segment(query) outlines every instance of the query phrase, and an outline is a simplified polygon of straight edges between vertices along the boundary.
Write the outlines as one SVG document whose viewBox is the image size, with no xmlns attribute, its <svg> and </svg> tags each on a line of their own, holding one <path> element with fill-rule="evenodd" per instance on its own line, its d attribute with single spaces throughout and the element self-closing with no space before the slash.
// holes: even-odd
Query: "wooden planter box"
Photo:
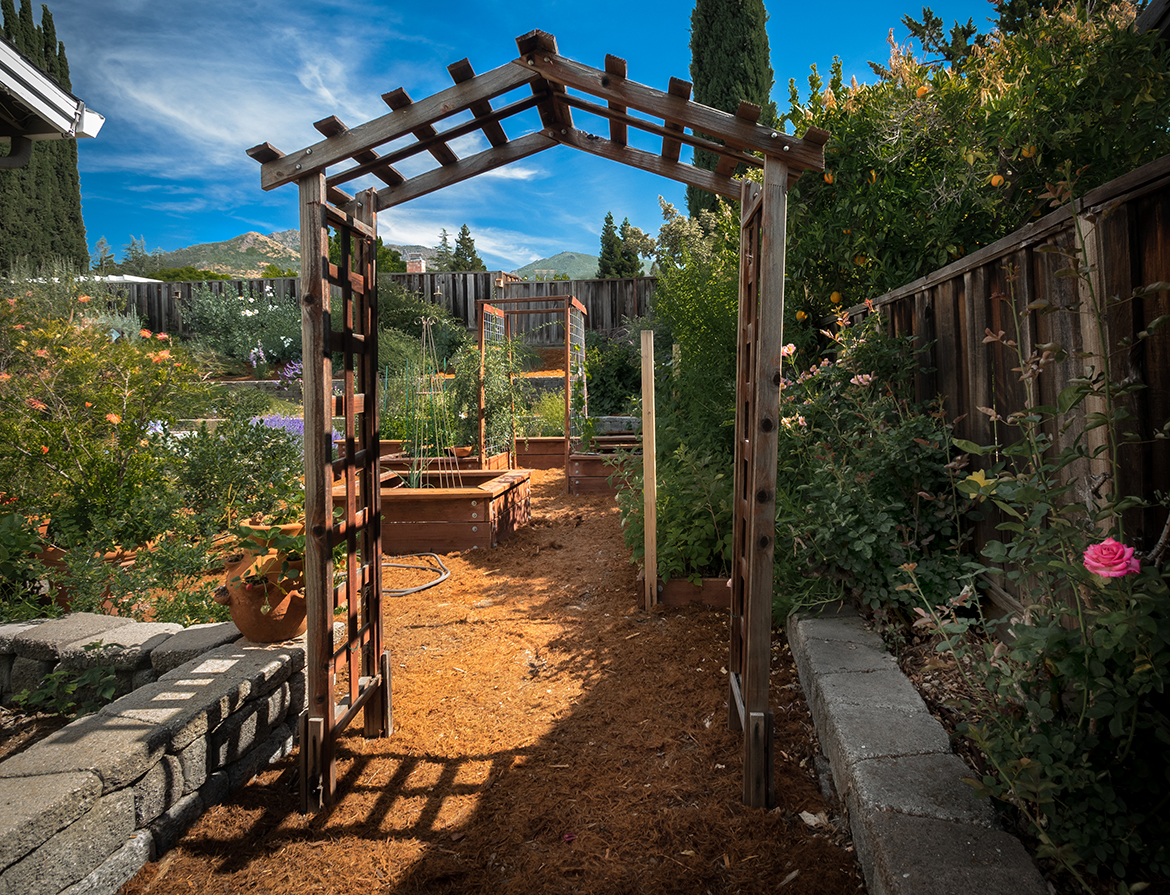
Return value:
<svg viewBox="0 0 1170 895">
<path fill-rule="evenodd" d="M 698 586 L 685 578 L 675 579 L 665 582 L 659 577 L 657 583 L 657 602 L 664 605 L 681 606 L 690 603 L 698 603 L 715 608 L 730 608 L 731 590 L 728 586 L 728 578 L 703 578 Z M 644 591 L 645 568 L 639 570 L 637 578 L 639 602 Z"/>
<path fill-rule="evenodd" d="M 471 456 L 463 458 L 426 458 L 427 469 L 437 471 L 459 470 L 461 474 L 465 471 L 494 470 L 507 470 L 509 466 L 509 455 L 506 451 L 486 457 L 486 461 L 482 466 L 478 456 Z M 388 459 L 384 453 L 380 464 L 382 469 L 403 473 L 412 469 L 414 461 L 408 457 L 394 456 Z"/>
<path fill-rule="evenodd" d="M 615 450 L 620 449 L 632 449 L 640 447 L 636 438 L 609 436 L 595 439 L 594 443 L 601 452 L 597 453 L 574 453 L 570 455 L 567 473 L 570 494 L 616 494 L 618 481 L 611 485 L 609 478 L 615 471 L 613 464 Z"/>
<path fill-rule="evenodd" d="M 466 470 L 459 473 L 463 486 L 455 488 L 411 488 L 386 482 L 381 490 L 383 552 L 391 555 L 424 552 L 443 553 L 496 546 L 511 533 L 528 524 L 530 516 L 530 470 Z M 428 473 L 426 477 L 439 482 L 438 473 Z M 339 505 L 345 498 L 335 493 L 334 500 Z"/>
<path fill-rule="evenodd" d="M 565 440 L 563 436 L 555 437 L 536 437 L 524 439 L 520 438 L 516 439 L 516 461 L 518 466 L 531 469 L 550 469 L 563 468 L 565 461 Z"/>
</svg>

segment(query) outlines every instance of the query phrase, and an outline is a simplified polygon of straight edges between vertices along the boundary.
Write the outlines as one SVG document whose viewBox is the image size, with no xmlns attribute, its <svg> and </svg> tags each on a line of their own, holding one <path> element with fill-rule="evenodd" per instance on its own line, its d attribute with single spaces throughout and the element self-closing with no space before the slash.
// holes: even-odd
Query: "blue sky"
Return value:
<svg viewBox="0 0 1170 895">
<path fill-rule="evenodd" d="M 259 167 L 244 150 L 266 140 L 288 153 L 319 141 L 311 122 L 335 114 L 351 127 L 387 112 L 380 95 L 402 86 L 416 101 L 451 85 L 446 66 L 467 56 L 478 73 L 516 58 L 515 38 L 535 28 L 555 34 L 562 55 L 601 68 L 606 52 L 627 59 L 629 78 L 664 90 L 671 75 L 689 80 L 690 0 L 446 0 L 434 3 L 362 2 L 355 0 L 192 0 L 47 0 L 69 59 L 74 92 L 107 120 L 97 139 L 78 141 L 83 209 L 90 249 L 103 235 L 119 255 L 132 236 L 144 238 L 148 249 L 170 250 L 254 231 L 265 233 L 297 227 L 297 192 L 294 185 L 264 193 L 259 187 Z M 596 252 L 605 212 L 654 233 L 661 222 L 658 197 L 683 207 L 683 186 L 565 147 L 557 147 L 506 168 L 381 213 L 378 230 L 387 243 L 435 245 L 442 227 L 453 233 L 466 222 L 488 267 L 508 270 L 560 251 Z M 921 3 L 876 3 L 850 0 L 829 4 L 770 1 L 768 26 L 778 105 L 785 108 L 790 77 L 804 87 L 811 63 L 826 73 L 834 54 L 842 58 L 847 79 L 872 80 L 867 60 L 886 61 L 888 32 L 905 41 L 901 15 L 921 13 Z M 971 18 L 985 31 L 991 7 L 987 0 L 948 0 L 929 4 L 946 21 Z M 455 148 L 461 156 L 478 150 L 474 136 Z M 526 132 L 517 121 L 505 127 L 511 138 Z M 577 126 L 597 131 L 596 119 L 585 118 Z"/>
</svg>

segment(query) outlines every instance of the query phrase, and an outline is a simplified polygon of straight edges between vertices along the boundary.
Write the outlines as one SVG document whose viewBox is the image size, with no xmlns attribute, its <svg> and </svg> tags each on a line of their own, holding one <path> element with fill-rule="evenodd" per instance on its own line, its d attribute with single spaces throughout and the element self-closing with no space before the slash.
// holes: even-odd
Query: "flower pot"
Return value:
<svg viewBox="0 0 1170 895">
<path fill-rule="evenodd" d="M 214 598 L 218 603 L 228 606 L 233 622 L 248 640 L 259 643 L 279 642 L 293 638 L 304 632 L 307 626 L 306 607 L 300 576 L 278 580 L 278 574 L 274 572 L 264 577 L 249 576 L 249 569 L 254 570 L 259 558 L 254 554 L 245 553 L 242 557 L 227 565 L 227 583 L 218 590 Z M 290 563 L 299 573 L 301 563 Z"/>
</svg>

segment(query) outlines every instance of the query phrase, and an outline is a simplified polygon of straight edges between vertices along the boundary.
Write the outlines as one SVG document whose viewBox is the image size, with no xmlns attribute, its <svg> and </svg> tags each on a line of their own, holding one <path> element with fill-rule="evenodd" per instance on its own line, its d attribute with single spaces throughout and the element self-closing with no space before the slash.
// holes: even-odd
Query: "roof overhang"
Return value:
<svg viewBox="0 0 1170 895">
<path fill-rule="evenodd" d="M 81 100 L 64 90 L 7 41 L 0 37 L 0 143 L 16 137 L 35 141 L 97 136 L 105 120 L 103 116 L 87 108 Z"/>
</svg>

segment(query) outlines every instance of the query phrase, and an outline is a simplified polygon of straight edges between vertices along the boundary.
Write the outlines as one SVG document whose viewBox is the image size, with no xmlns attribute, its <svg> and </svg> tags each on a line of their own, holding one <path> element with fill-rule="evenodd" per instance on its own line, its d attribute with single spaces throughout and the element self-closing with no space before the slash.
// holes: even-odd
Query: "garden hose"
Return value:
<svg viewBox="0 0 1170 895">
<path fill-rule="evenodd" d="M 434 560 L 438 568 L 433 565 L 422 565 L 388 562 L 383 561 L 383 567 L 401 568 L 435 572 L 440 577 L 412 588 L 383 590 L 383 596 L 403 596 L 417 593 L 441 583 L 450 577 L 450 572 L 437 554 L 431 553 L 408 554 L 408 556 L 429 557 Z"/>
</svg>

